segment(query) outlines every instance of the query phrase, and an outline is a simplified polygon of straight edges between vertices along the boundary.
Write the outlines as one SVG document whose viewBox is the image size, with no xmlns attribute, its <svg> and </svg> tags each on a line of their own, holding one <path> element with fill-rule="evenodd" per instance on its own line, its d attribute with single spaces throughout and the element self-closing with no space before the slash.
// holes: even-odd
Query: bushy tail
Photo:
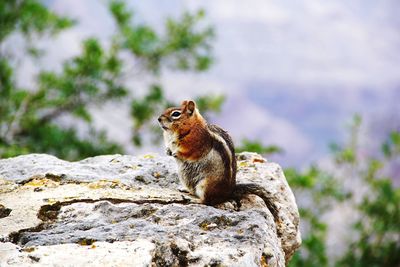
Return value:
<svg viewBox="0 0 400 267">
<path fill-rule="evenodd" d="M 234 198 L 239 199 L 240 199 L 245 195 L 250 194 L 254 194 L 260 197 L 265 203 L 268 208 L 271 212 L 275 219 L 276 217 L 277 219 L 278 208 L 273 201 L 273 198 L 267 190 L 261 186 L 253 183 L 246 183 L 244 184 L 237 184 L 234 190 L 233 194 Z"/>
</svg>

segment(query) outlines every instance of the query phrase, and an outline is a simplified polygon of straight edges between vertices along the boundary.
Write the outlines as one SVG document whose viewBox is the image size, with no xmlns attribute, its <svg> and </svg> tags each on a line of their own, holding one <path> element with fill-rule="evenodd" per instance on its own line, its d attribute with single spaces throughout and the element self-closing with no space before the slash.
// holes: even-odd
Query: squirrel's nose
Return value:
<svg viewBox="0 0 400 267">
<path fill-rule="evenodd" d="M 158 118 L 158 122 L 161 122 L 162 118 L 161 120 L 161 116 L 159 117 Z"/>
</svg>

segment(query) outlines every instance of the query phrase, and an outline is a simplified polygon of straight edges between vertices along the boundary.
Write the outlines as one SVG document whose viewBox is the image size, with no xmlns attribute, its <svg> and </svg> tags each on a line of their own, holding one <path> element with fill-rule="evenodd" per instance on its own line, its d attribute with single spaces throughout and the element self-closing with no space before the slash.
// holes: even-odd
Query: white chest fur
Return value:
<svg viewBox="0 0 400 267">
<path fill-rule="evenodd" d="M 164 131 L 163 133 L 164 141 L 166 148 L 170 149 L 173 155 L 174 154 L 178 152 L 178 148 L 177 141 L 178 137 L 177 134 L 170 131 Z"/>
</svg>

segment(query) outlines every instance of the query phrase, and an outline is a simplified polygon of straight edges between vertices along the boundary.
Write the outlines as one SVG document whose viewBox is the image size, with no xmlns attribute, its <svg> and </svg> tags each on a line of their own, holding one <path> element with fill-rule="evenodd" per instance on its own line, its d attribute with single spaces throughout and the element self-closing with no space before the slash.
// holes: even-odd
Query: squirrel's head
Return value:
<svg viewBox="0 0 400 267">
<path fill-rule="evenodd" d="M 166 109 L 158 119 L 160 125 L 163 130 L 167 131 L 171 131 L 180 134 L 187 132 L 196 125 L 199 124 L 205 125 L 205 120 L 201 115 L 196 107 L 196 103 L 192 100 L 186 100 L 182 102 L 181 107 L 171 107 Z"/>
</svg>

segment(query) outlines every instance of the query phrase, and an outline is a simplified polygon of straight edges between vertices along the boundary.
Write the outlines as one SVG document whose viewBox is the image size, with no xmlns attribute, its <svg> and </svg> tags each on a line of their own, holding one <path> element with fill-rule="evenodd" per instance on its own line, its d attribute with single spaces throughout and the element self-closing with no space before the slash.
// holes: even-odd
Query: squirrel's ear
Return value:
<svg viewBox="0 0 400 267">
<path fill-rule="evenodd" d="M 187 109 L 188 113 L 193 114 L 196 108 L 196 105 L 194 101 L 190 100 L 191 101 L 187 101 Z"/>
</svg>

